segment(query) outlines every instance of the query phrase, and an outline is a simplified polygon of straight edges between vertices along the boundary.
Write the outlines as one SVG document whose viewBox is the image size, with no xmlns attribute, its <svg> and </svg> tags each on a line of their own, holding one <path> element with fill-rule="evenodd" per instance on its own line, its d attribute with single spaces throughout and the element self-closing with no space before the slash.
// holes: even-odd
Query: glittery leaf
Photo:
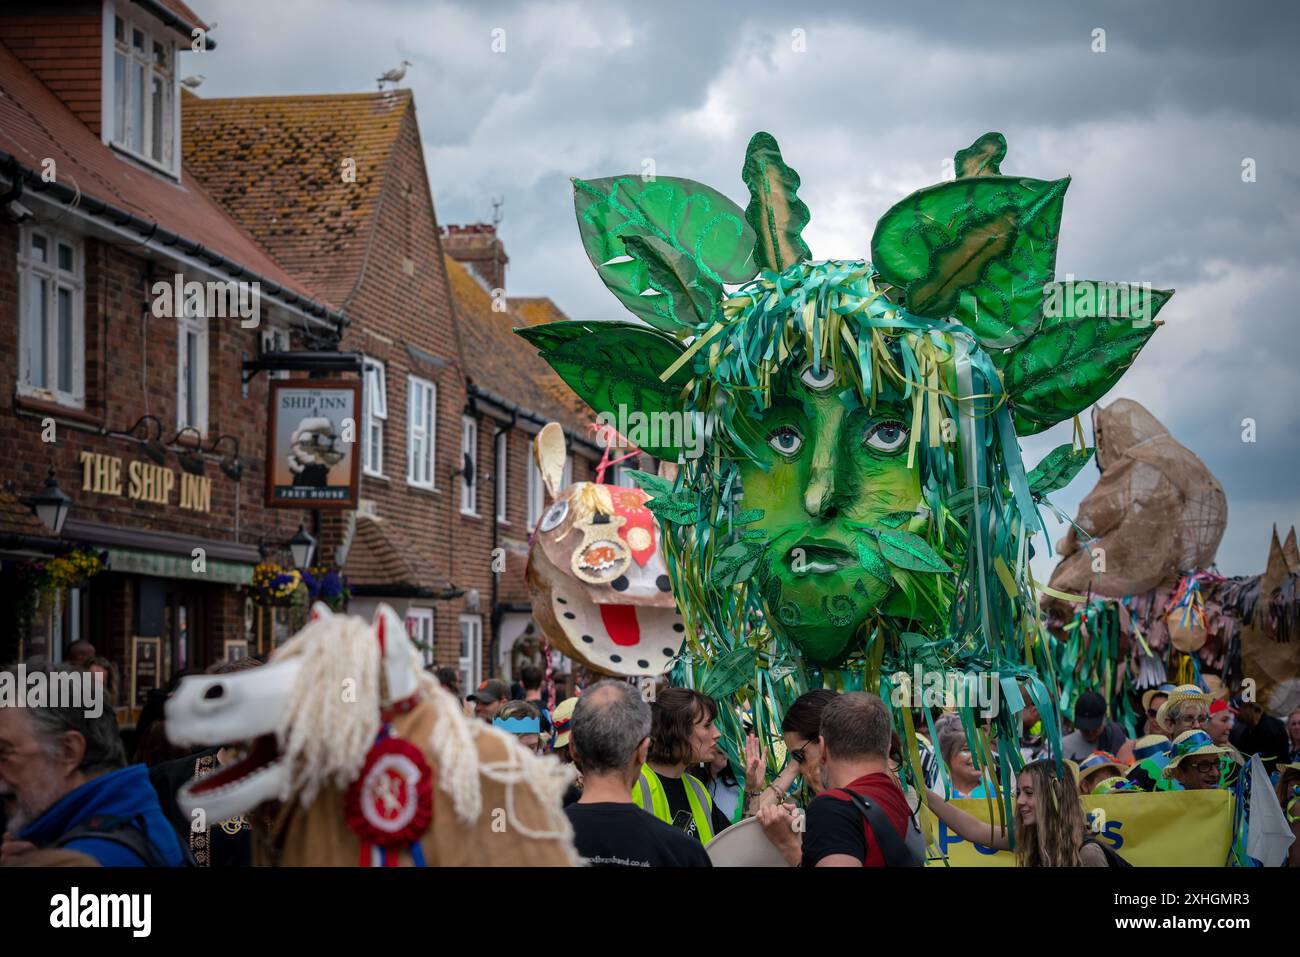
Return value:
<svg viewBox="0 0 1300 957">
<path fill-rule="evenodd" d="M 624 236 L 624 244 L 627 252 L 647 267 L 648 287 L 659 295 L 655 297 L 642 294 L 643 304 L 663 316 L 663 309 L 672 321 L 671 328 L 688 327 L 703 322 L 711 322 L 718 311 L 723 294 L 722 286 L 702 274 L 692 259 L 656 237 L 629 234 Z"/>
<path fill-rule="evenodd" d="M 754 675 L 756 653 L 752 648 L 742 647 L 726 653 L 714 662 L 707 678 L 700 689 L 703 693 L 717 700 L 729 697 L 746 684 Z"/>
<path fill-rule="evenodd" d="M 886 281 L 904 290 L 907 310 L 930 318 L 952 316 L 972 330 L 997 361 L 1001 352 L 1034 334 L 1042 319 L 1043 286 L 1054 278 L 1057 237 L 1067 179 L 1050 181 L 989 175 L 967 177 L 917 191 L 890 209 L 879 222 L 872 240 L 872 262 Z"/>
<path fill-rule="evenodd" d="M 643 294 L 652 287 L 648 266 L 627 249 L 624 238 L 633 235 L 655 238 L 691 260 L 701 275 L 715 283 L 741 283 L 751 278 L 759 271 L 754 251 L 756 237 L 739 206 L 722 194 L 693 180 L 662 176 L 646 180 L 636 174 L 586 181 L 574 179 L 575 210 L 584 248 L 606 286 L 634 313 L 658 328 L 674 331 L 683 329 L 671 308 L 671 297 Z"/>
<path fill-rule="evenodd" d="M 1094 449 L 1090 447 L 1078 452 L 1071 443 L 1059 446 L 1047 454 L 1044 458 L 1028 475 L 1030 491 L 1034 496 L 1044 496 L 1067 486 L 1093 455 Z"/>
<path fill-rule="evenodd" d="M 765 268 L 779 272 L 794 264 L 811 258 L 811 252 L 800 234 L 810 220 L 809 208 L 796 195 L 801 182 L 798 173 L 784 163 L 776 139 L 767 132 L 758 132 L 750 139 L 741 176 L 749 188 L 751 199 L 745 211 L 746 219 L 757 235 L 756 256 Z"/>
<path fill-rule="evenodd" d="M 915 534 L 899 530 L 886 529 L 881 531 L 878 538 L 881 554 L 890 564 L 898 568 L 928 573 L 951 572 L 950 568 L 924 539 Z"/>
<path fill-rule="evenodd" d="M 989 132 L 977 139 L 971 146 L 957 152 L 954 158 L 955 175 L 959 178 L 982 176 L 1001 175 L 1000 164 L 1005 159 L 1007 144 L 1002 134 L 997 132 Z"/>
<path fill-rule="evenodd" d="M 749 579 L 755 571 L 764 551 L 764 543 L 754 540 L 743 540 L 731 544 L 714 559 L 710 580 L 715 587 L 726 589 Z"/>
<path fill-rule="evenodd" d="M 560 376 L 597 414 L 608 414 L 616 425 L 635 410 L 650 417 L 657 413 L 680 413 L 679 394 L 690 376 L 690 369 L 684 368 L 664 383 L 659 375 L 681 355 L 682 346 L 670 336 L 636 323 L 562 321 L 543 325 L 515 329 L 516 333 L 539 348 L 542 356 Z M 650 454 L 675 461 L 682 448 L 672 443 L 672 439 L 689 446 L 685 434 L 673 435 L 671 429 L 656 429 L 636 444 Z"/>
<path fill-rule="evenodd" d="M 1158 327 L 1151 321 L 1172 295 L 1172 291 L 1152 290 L 1145 319 L 1074 317 L 1047 318 L 1037 336 L 1013 350 L 1004 370 L 1005 382 L 1012 407 L 1016 431 L 1021 435 L 1035 434 L 1088 408 L 1113 387 Z"/>
<path fill-rule="evenodd" d="M 888 565 L 877 550 L 873 548 L 866 540 L 858 539 L 856 544 L 860 565 L 873 577 L 886 584 L 892 584 L 893 580 Z"/>
</svg>

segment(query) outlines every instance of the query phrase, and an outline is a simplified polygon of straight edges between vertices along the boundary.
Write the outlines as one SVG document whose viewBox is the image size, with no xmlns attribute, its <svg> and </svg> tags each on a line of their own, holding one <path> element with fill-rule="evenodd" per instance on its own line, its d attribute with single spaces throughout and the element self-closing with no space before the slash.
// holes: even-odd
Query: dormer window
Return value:
<svg viewBox="0 0 1300 957">
<path fill-rule="evenodd" d="M 169 172 L 175 172 L 176 94 L 175 62 L 176 54 L 175 44 L 170 36 L 121 16 L 114 16 L 111 142 L 114 146 Z"/>
</svg>

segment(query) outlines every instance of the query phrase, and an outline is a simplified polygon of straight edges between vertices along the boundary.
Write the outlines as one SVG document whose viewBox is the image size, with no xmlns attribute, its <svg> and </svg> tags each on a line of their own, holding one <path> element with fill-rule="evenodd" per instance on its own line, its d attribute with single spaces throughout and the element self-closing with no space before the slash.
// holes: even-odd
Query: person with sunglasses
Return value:
<svg viewBox="0 0 1300 957">
<path fill-rule="evenodd" d="M 804 792 L 796 797 L 795 804 L 804 808 L 820 790 L 820 775 L 821 752 L 819 741 L 822 712 L 828 703 L 836 698 L 836 693 L 828 689 L 816 689 L 802 695 L 793 702 L 782 720 L 782 737 L 786 748 L 787 760 L 782 770 L 765 789 L 746 792 L 746 816 L 757 815 L 762 808 L 779 805 L 786 800 L 797 780 L 802 779 Z M 753 739 L 748 748 L 758 749 L 757 741 Z"/>
</svg>

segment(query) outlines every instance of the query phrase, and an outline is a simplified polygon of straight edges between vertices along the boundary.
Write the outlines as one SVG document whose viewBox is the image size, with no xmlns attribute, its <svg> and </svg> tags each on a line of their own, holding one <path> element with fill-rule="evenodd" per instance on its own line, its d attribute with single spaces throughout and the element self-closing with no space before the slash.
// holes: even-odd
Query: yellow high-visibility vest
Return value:
<svg viewBox="0 0 1300 957">
<path fill-rule="evenodd" d="M 632 797 L 635 804 L 643 810 L 647 810 L 664 823 L 672 824 L 672 816 L 664 789 L 659 777 L 646 763 L 642 768 L 638 782 L 632 787 Z M 684 774 L 682 779 L 685 785 L 687 799 L 696 827 L 697 835 L 702 844 L 707 844 L 714 836 L 712 826 L 712 801 L 703 783 L 689 774 Z M 645 806 L 647 793 L 649 797 L 649 807 Z"/>
</svg>

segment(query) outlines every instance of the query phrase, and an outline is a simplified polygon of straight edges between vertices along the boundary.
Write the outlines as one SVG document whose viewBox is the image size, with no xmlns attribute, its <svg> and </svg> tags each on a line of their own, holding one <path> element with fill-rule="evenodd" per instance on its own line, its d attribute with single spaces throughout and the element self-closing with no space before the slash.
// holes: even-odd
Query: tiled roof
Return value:
<svg viewBox="0 0 1300 957">
<path fill-rule="evenodd" d="M 549 297 L 510 297 L 508 301 L 511 309 L 524 325 L 535 326 L 555 321 L 568 320 L 566 316 Z"/>
<path fill-rule="evenodd" d="M 290 269 L 304 277 L 330 301 L 344 305 L 361 271 L 369 233 L 390 155 L 412 101 L 409 89 L 380 93 L 315 95 L 211 99 L 186 96 L 183 114 L 185 162 L 216 198 Z M 344 160 L 355 161 L 355 182 L 345 179 Z"/>
<path fill-rule="evenodd" d="M 595 413 L 575 395 L 528 343 L 514 333 L 512 328 L 529 323 L 512 309 L 516 300 L 508 300 L 509 308 L 504 312 L 493 312 L 491 294 L 464 266 L 450 257 L 444 256 L 457 319 L 461 326 L 468 376 L 473 383 L 537 415 L 559 423 L 569 430 L 588 438 L 587 426 L 595 422 Z M 552 305 L 556 318 L 566 318 Z"/>
<path fill-rule="evenodd" d="M 185 3 L 180 0 L 156 0 L 157 4 L 166 9 L 188 24 L 208 30 L 208 25 Z"/>
<path fill-rule="evenodd" d="M 276 261 L 205 192 L 184 167 L 180 182 L 137 166 L 106 145 L 4 45 L 0 44 L 0 145 L 0 152 L 11 154 L 24 168 L 39 174 L 47 157 L 55 162 L 56 184 L 78 190 L 82 195 L 119 208 L 181 236 L 303 297 L 322 302 L 315 290 Z M 29 182 L 28 190 L 39 193 L 40 183 Z"/>
<path fill-rule="evenodd" d="M 385 532 L 381 523 L 369 517 L 358 517 L 343 571 L 351 587 L 393 586 L 398 587 L 425 587 L 414 567 L 407 561 Z"/>
</svg>

